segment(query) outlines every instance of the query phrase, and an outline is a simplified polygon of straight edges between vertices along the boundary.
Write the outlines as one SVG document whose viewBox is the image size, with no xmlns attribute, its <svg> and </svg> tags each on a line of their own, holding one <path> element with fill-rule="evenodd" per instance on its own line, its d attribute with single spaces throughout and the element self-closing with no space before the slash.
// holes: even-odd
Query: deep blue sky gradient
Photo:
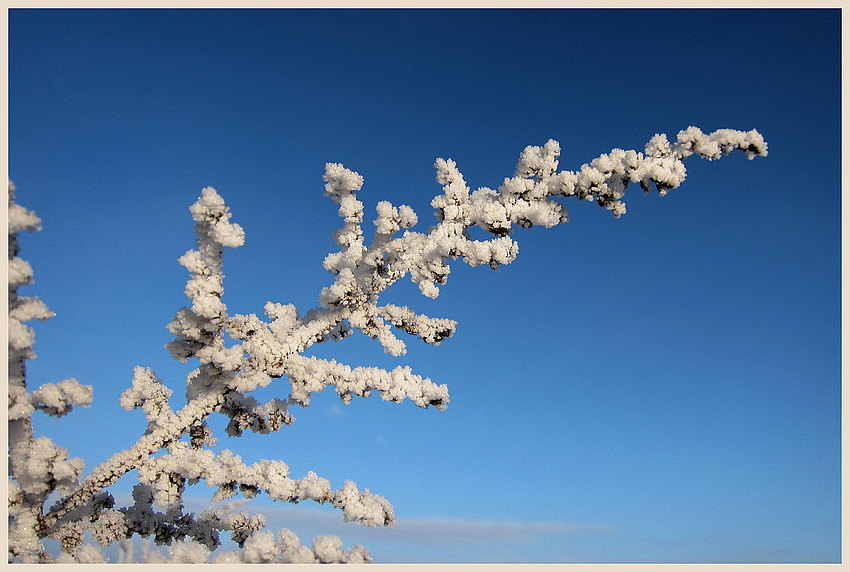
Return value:
<svg viewBox="0 0 850 572">
<path fill-rule="evenodd" d="M 328 390 L 279 434 L 227 439 L 217 419 L 219 446 L 233 449 L 247 462 L 274 457 L 288 462 L 295 478 L 314 470 L 338 489 L 348 478 L 391 500 L 400 522 L 393 530 L 364 530 L 325 506 L 274 507 L 258 498 L 249 507 L 278 515 L 271 528 L 289 527 L 305 540 L 329 531 L 370 548 L 375 561 L 680 562 L 837 562 L 841 556 L 841 362 L 840 297 L 841 171 L 840 12 L 836 10 L 494 10 L 208 10 L 9 10 L 9 168 L 19 202 L 42 217 L 44 231 L 21 237 L 22 256 L 34 266 L 36 283 L 20 292 L 41 297 L 57 316 L 35 327 L 37 359 L 29 364 L 30 387 L 71 377 L 94 386 L 95 404 L 56 421 L 36 415 L 36 427 L 92 467 L 139 437 L 147 424 L 141 411 L 125 412 L 117 404 L 137 365 L 150 367 L 175 391 L 171 404 L 180 407 L 186 373 L 194 367 L 168 358 L 166 325 L 182 305 L 187 274 L 176 259 L 195 244 L 189 206 L 208 184 L 219 190 L 247 235 L 245 246 L 225 252 L 225 301 L 231 313 L 260 313 L 266 301 L 293 303 L 305 313 L 332 279 L 320 265 L 341 222 L 322 188 L 325 162 L 341 162 L 364 176 L 365 234 L 370 240 L 376 203 L 411 204 L 424 231 L 431 222 L 436 157 L 453 158 L 471 187 L 498 187 L 526 145 L 561 141 L 561 168 L 573 170 L 615 147 L 640 150 L 656 132 L 674 136 L 685 127 L 758 129 L 768 141 L 769 157 L 748 161 L 741 153 L 713 162 L 690 158 L 686 183 L 663 198 L 631 189 L 624 198 L 629 211 L 619 220 L 594 204 L 567 201 L 571 222 L 558 228 L 518 230 L 519 258 L 497 272 L 455 264 L 438 300 L 425 299 L 407 278 L 385 293 L 384 300 L 459 322 L 457 334 L 436 349 L 408 339 L 408 356 L 385 357 L 379 344 L 359 335 L 314 351 L 353 366 L 412 365 L 414 372 L 450 386 L 451 404 L 445 413 L 383 402 L 376 396 L 345 406 Z M 257 392 L 264 399 L 289 395 L 285 382 Z M 213 492 L 199 484 L 190 493 L 203 500 Z M 116 496 L 134 484 L 127 478 L 116 486 Z"/>
</svg>

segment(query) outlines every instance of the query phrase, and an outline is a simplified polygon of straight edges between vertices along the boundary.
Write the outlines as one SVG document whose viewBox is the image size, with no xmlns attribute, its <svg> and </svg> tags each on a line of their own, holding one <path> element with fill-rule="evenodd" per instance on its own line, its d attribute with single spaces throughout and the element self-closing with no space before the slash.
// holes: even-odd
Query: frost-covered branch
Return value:
<svg viewBox="0 0 850 572">
<path fill-rule="evenodd" d="M 58 417 L 70 411 L 73 406 L 88 406 L 91 400 L 92 387 L 82 385 L 72 378 L 55 384 L 45 384 L 31 394 L 26 387 L 26 360 L 36 358 L 33 350 L 34 332 L 24 323 L 34 319 L 45 321 L 54 315 L 37 297 L 18 296 L 18 288 L 33 282 L 32 267 L 19 257 L 18 234 L 22 231 L 40 231 L 40 219 L 32 212 L 14 203 L 14 186 L 10 181 L 8 185 L 9 282 L 8 305 L 8 363 L 9 521 L 9 559 L 19 558 L 23 561 L 38 561 L 44 558 L 42 516 L 43 506 L 48 496 L 55 491 L 66 495 L 76 487 L 84 466 L 81 459 L 68 459 L 67 450 L 59 447 L 48 438 L 34 436 L 31 415 L 37 409 Z"/>
<path fill-rule="evenodd" d="M 302 314 L 291 304 L 266 303 L 263 319 L 254 314 L 230 316 L 222 300 L 224 247 L 238 248 L 246 237 L 217 192 L 209 186 L 189 209 L 195 222 L 196 246 L 178 260 L 191 274 L 184 291 L 191 304 L 180 309 L 168 327 L 175 339 L 165 346 L 172 357 L 182 362 L 195 358 L 199 365 L 186 376 L 186 405 L 175 411 L 168 402 L 173 391 L 148 368 L 135 367 L 130 387 L 120 395 L 123 409 L 141 409 L 149 422 L 143 435 L 127 449 L 117 452 L 82 478 L 84 465 L 46 437 L 34 437 L 31 416 L 37 410 L 59 417 L 91 402 L 93 389 L 71 378 L 27 391 L 25 361 L 33 358 L 33 332 L 24 322 L 53 316 L 39 299 L 18 296 L 17 288 L 32 282 L 32 267 L 18 257 L 17 233 L 41 228 L 37 216 L 14 203 L 13 186 L 9 183 L 9 561 L 52 562 L 41 542 L 46 537 L 59 539 L 64 553 L 57 561 L 96 562 L 104 558 L 98 548 L 82 543 L 86 531 L 102 546 L 138 535 L 171 546 L 171 560 L 193 562 L 368 562 L 368 552 L 359 545 L 344 551 L 337 537 L 318 537 L 309 548 L 286 528 L 275 536 L 260 530 L 267 525 L 263 516 L 212 508 L 198 515 L 182 512 L 185 488 L 202 482 L 214 489 L 210 502 L 264 494 L 277 501 L 329 503 L 343 512 L 343 519 L 369 526 L 393 526 L 396 517 L 388 500 L 348 481 L 337 490 L 315 472 L 293 479 L 284 461 L 262 460 L 248 465 L 229 449 L 212 450 L 218 441 L 206 419 L 215 412 L 228 417 L 227 437 L 237 438 L 247 430 L 267 435 L 295 422 L 291 406 L 308 407 L 312 394 L 331 386 L 344 403 L 377 392 L 383 400 L 445 410 L 449 403 L 448 389 L 401 366 L 391 369 L 352 366 L 304 354 L 315 344 L 345 339 L 356 330 L 378 341 L 389 355 L 400 356 L 407 350 L 400 331 L 435 346 L 454 334 L 457 324 L 452 319 L 428 317 L 408 307 L 379 303 L 380 294 L 407 274 L 425 296 L 435 298 L 448 279 L 450 259 L 495 269 L 516 259 L 518 246 L 511 236 L 516 227 L 555 226 L 569 220 L 561 199 L 571 197 L 596 202 L 619 218 L 625 211 L 622 199 L 629 184 L 636 183 L 646 192 L 655 187 L 662 196 L 685 180 L 684 159 L 695 154 L 711 160 L 738 149 L 751 158 L 768 153 L 765 142 L 756 131 L 719 130 L 707 135 L 693 127 L 679 133 L 675 142 L 656 134 L 642 152 L 615 149 L 572 171 L 558 171 L 559 144 L 553 141 L 523 150 L 513 175 L 497 188 L 470 189 L 453 160 L 437 159 L 435 166 L 442 193 L 432 200 L 437 222 L 424 232 L 412 230 L 420 219 L 409 206 L 378 202 L 373 239 L 367 246 L 363 232 L 364 206 L 356 197 L 364 178 L 336 163 L 325 165 L 325 193 L 337 206 L 343 224 L 333 235 L 339 250 L 326 256 L 324 264 L 334 281 L 319 293 L 317 306 Z M 139 475 L 131 507 L 116 508 L 108 488 L 134 469 Z M 285 377 L 289 386 L 278 397 L 261 404 L 249 393 Z M 219 532 L 228 530 L 242 552 L 209 555 L 220 545 Z M 476 226 L 492 235 L 488 240 L 472 240 L 469 229 Z M 44 502 L 55 491 L 60 499 L 47 511 Z M 152 552 L 145 559 L 153 562 L 162 556 Z"/>
</svg>

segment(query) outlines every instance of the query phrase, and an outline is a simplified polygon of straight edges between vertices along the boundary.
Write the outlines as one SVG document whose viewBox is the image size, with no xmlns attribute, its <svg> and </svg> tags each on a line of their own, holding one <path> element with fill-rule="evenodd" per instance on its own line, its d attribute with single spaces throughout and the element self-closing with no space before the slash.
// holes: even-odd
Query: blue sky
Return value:
<svg viewBox="0 0 850 572">
<path fill-rule="evenodd" d="M 186 272 L 176 259 L 195 245 L 189 207 L 206 185 L 217 188 L 246 232 L 245 246 L 225 252 L 225 301 L 231 313 L 260 313 L 266 301 L 295 304 L 303 314 L 332 279 L 320 265 L 341 222 L 323 190 L 324 163 L 339 162 L 363 175 L 367 230 L 380 200 L 413 206 L 424 231 L 432 220 L 436 157 L 454 158 L 470 187 L 496 187 L 513 171 L 522 148 L 555 139 L 561 143 L 560 169 L 574 170 L 612 148 L 641 149 L 653 135 L 687 128 L 760 130 L 769 145 L 769 157 L 748 161 L 741 153 L 712 162 L 690 157 L 687 181 L 664 198 L 630 190 L 620 220 L 593 204 L 566 200 L 571 222 L 553 229 L 517 230 L 520 256 L 497 272 L 455 264 L 438 300 L 425 299 L 407 278 L 385 293 L 384 300 L 459 322 L 456 335 L 436 348 L 408 340 L 408 355 L 394 359 L 363 335 L 317 348 L 315 354 L 355 366 L 412 366 L 413 372 L 449 386 L 451 402 L 445 413 L 383 402 L 376 396 L 344 405 L 327 390 L 278 434 L 227 439 L 216 420 L 219 442 L 250 462 L 270 457 L 287 461 L 295 478 L 313 470 L 339 488 L 348 479 L 391 500 L 400 523 L 393 529 L 362 529 L 331 508 L 253 500 L 249 509 L 268 513 L 273 530 L 286 525 L 306 541 L 328 532 L 367 546 L 376 562 L 838 562 L 841 557 L 841 247 L 840 12 L 836 10 L 646 11 L 297 11 L 59 11 L 9 11 L 9 171 L 19 202 L 42 217 L 44 231 L 21 237 L 22 257 L 33 265 L 36 283 L 20 293 L 40 296 L 57 316 L 35 326 L 37 359 L 28 363 L 30 387 L 71 377 L 94 386 L 94 404 L 59 420 L 36 416 L 36 428 L 93 466 L 134 443 L 146 425 L 143 413 L 122 411 L 117 398 L 130 384 L 134 365 L 149 367 L 175 391 L 171 404 L 180 406 L 186 375 L 194 366 L 169 359 L 167 324 L 183 304 Z M 200 507 L 213 491 L 200 484 L 187 492 Z M 259 391 L 258 398 L 287 397 L 287 383 Z M 118 498 L 134 484 L 127 478 L 114 487 Z"/>
</svg>

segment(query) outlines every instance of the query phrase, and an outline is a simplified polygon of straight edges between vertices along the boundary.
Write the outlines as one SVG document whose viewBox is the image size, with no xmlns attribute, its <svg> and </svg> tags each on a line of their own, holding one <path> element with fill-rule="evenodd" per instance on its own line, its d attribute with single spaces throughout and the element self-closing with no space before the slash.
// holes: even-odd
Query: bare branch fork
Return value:
<svg viewBox="0 0 850 572">
<path fill-rule="evenodd" d="M 529 146 L 522 152 L 514 174 L 497 189 L 470 190 L 453 160 L 438 159 L 435 165 L 443 193 L 433 199 L 437 223 L 424 233 L 410 230 L 419 220 L 410 206 L 379 202 L 372 241 L 367 247 L 363 235 L 363 205 L 356 197 L 364 178 L 339 164 L 325 165 L 325 194 L 338 205 L 343 224 L 333 235 L 340 249 L 325 258 L 324 265 L 335 281 L 319 293 L 319 305 L 301 316 L 292 304 L 266 303 L 264 320 L 254 314 L 229 316 L 223 301 L 223 247 L 239 247 L 245 235 L 216 191 L 208 187 L 191 207 L 198 244 L 179 259 L 191 274 L 185 290 L 192 306 L 181 308 L 168 327 L 175 339 L 166 345 L 172 357 L 182 362 L 195 357 L 200 365 L 187 376 L 187 404 L 175 413 L 167 403 L 172 391 L 148 368 L 136 367 L 131 387 L 122 393 L 119 404 L 126 409 L 141 408 L 148 418 L 148 429 L 132 447 L 112 455 L 82 479 L 83 463 L 45 437 L 34 438 L 31 415 L 37 409 L 58 417 L 92 401 L 92 388 L 71 379 L 27 391 L 25 361 L 32 358 L 33 332 L 23 322 L 53 315 L 39 299 L 18 296 L 17 288 L 32 281 L 32 267 L 18 257 L 17 232 L 41 229 L 36 215 L 14 203 L 14 186 L 9 183 L 9 410 L 10 493 L 9 561 L 54 562 L 43 549 L 42 538 L 60 539 L 64 553 L 56 561 L 99 561 L 100 550 L 82 543 L 86 530 L 104 545 L 138 534 L 172 546 L 172 559 L 203 562 L 220 545 L 219 531 L 228 530 L 243 552 L 218 555 L 216 561 L 369 562 L 368 552 L 359 545 L 344 551 L 337 537 L 318 537 L 309 548 L 285 528 L 275 537 L 259 530 L 266 525 L 264 517 L 210 509 L 197 516 L 182 513 L 184 486 L 202 481 L 215 489 L 213 503 L 241 493 L 248 499 L 262 492 L 277 501 L 330 503 L 343 511 L 344 519 L 368 526 L 393 526 L 396 517 L 388 500 L 348 481 L 334 492 L 328 480 L 311 473 L 293 480 L 284 462 L 263 460 L 249 466 L 228 449 L 216 454 L 207 447 L 216 443 L 206 419 L 214 411 L 228 416 L 227 435 L 240 436 L 246 429 L 266 435 L 294 422 L 289 405 L 309 406 L 311 394 L 332 386 L 343 402 L 377 392 L 385 401 L 401 402 L 408 398 L 421 408 L 445 409 L 449 402 L 448 389 L 401 366 L 390 371 L 373 367 L 354 367 L 301 354 L 314 344 L 343 339 L 357 330 L 381 342 L 385 352 L 398 357 L 407 350 L 394 331 L 402 331 L 434 346 L 455 333 L 455 320 L 432 318 L 405 307 L 379 303 L 379 294 L 407 274 L 425 296 L 435 298 L 449 277 L 449 260 L 459 258 L 468 265 L 497 267 L 515 260 L 519 245 L 510 237 L 515 227 L 554 226 L 568 221 L 566 207 L 557 199 L 572 197 L 596 202 L 618 217 L 625 213 L 622 197 L 630 183 L 637 183 L 647 194 L 654 186 L 662 196 L 685 181 L 684 159 L 695 154 L 711 160 L 738 149 L 751 158 L 768 154 L 761 134 L 723 129 L 707 135 L 690 126 L 671 144 L 663 134 L 652 137 L 643 152 L 614 150 L 573 171 L 558 171 L 559 143 L 551 140 L 541 147 Z M 139 470 L 133 506 L 116 509 L 107 488 L 131 470 Z M 259 403 L 249 393 L 285 376 L 291 385 L 288 398 Z M 476 225 L 493 236 L 488 240 L 473 240 L 468 230 Z M 45 501 L 55 490 L 62 498 L 45 512 Z M 234 343 L 226 346 L 225 333 Z"/>
</svg>

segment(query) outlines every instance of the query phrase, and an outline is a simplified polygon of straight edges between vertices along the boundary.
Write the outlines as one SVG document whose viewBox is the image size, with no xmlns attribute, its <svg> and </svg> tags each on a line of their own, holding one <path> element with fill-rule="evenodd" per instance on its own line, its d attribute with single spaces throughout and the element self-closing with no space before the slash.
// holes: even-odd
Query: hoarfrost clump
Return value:
<svg viewBox="0 0 850 572">
<path fill-rule="evenodd" d="M 308 407 L 311 395 L 331 385 L 343 403 L 377 392 L 383 400 L 445 410 L 449 402 L 448 390 L 400 365 L 391 371 L 373 367 L 355 367 L 302 354 L 314 344 L 343 339 L 357 330 L 378 341 L 389 355 L 404 355 L 407 346 L 395 334 L 403 332 L 435 346 L 453 335 L 457 324 L 452 319 L 428 317 L 407 307 L 379 303 L 379 294 L 407 274 L 424 295 L 435 299 L 449 278 L 449 259 L 496 269 L 515 260 L 519 247 L 511 236 L 515 227 L 554 226 L 569 220 L 561 198 L 592 199 L 618 217 L 626 212 L 622 199 L 629 184 L 637 182 L 646 193 L 654 186 L 662 196 L 685 180 L 684 159 L 695 154 L 711 160 L 738 149 L 751 158 L 768 154 L 761 134 L 723 129 L 707 135 L 690 126 L 671 144 L 665 135 L 654 135 L 643 152 L 615 149 L 572 171 L 558 171 L 559 143 L 551 140 L 541 147 L 528 146 L 522 153 L 513 176 L 504 179 L 499 189 L 470 190 L 453 160 L 437 159 L 435 166 L 443 192 L 432 201 L 437 223 L 425 232 L 412 231 L 419 219 L 409 206 L 378 202 L 374 236 L 367 246 L 363 236 L 364 206 L 356 197 L 364 178 L 335 162 L 325 165 L 325 193 L 336 205 L 344 224 L 333 235 L 340 250 L 325 257 L 324 266 L 335 280 L 319 293 L 319 306 L 301 314 L 293 305 L 268 302 L 263 310 L 268 320 L 254 315 L 229 315 L 223 300 L 223 250 L 244 244 L 244 230 L 234 223 L 221 195 L 208 186 L 191 208 L 198 246 L 178 259 L 191 274 L 184 291 L 192 304 L 179 310 L 168 327 L 175 339 L 165 345 L 174 360 L 196 359 L 199 366 L 186 377 L 186 405 L 176 412 L 168 403 L 172 392 L 149 368 L 138 366 L 118 403 L 126 410 L 141 408 L 149 424 L 136 443 L 84 474 L 84 464 L 47 438 L 34 436 L 31 415 L 37 410 L 58 418 L 92 402 L 93 388 L 72 378 L 27 390 L 26 360 L 34 358 L 32 330 L 24 322 L 49 319 L 54 314 L 38 298 L 18 296 L 18 287 L 32 283 L 33 268 L 18 256 L 18 232 L 40 230 L 39 217 L 14 202 L 14 186 L 9 182 L 9 482 L 9 562 L 106 562 L 100 547 L 83 543 L 86 532 L 102 547 L 119 541 L 122 561 L 131 561 L 134 534 L 168 547 L 168 555 L 145 547 L 144 562 L 370 562 L 368 551 L 359 545 L 345 549 L 337 536 L 319 536 L 307 547 L 292 531 L 266 532 L 264 516 L 211 508 L 198 515 L 182 512 L 185 487 L 202 481 L 214 488 L 213 503 L 241 494 L 247 499 L 262 493 L 277 501 L 329 503 L 342 511 L 343 519 L 370 527 L 391 526 L 397 521 L 390 502 L 348 480 L 339 490 L 313 471 L 294 479 L 284 461 L 262 460 L 249 466 L 230 450 L 211 451 L 216 440 L 206 420 L 213 412 L 229 417 L 226 434 L 236 438 L 248 430 L 266 435 L 294 422 L 290 406 Z M 108 487 L 132 470 L 138 473 L 131 506 L 117 508 Z M 290 384 L 287 398 L 258 402 L 249 392 L 285 377 Z M 214 554 L 225 530 L 242 551 Z M 44 550 L 42 539 L 58 539 L 63 553 L 55 558 Z M 472 240 L 468 229 L 476 226 L 494 236 L 487 240 Z M 48 508 L 45 502 L 54 493 L 60 499 Z M 236 343 L 225 346 L 225 333 Z"/>
</svg>

